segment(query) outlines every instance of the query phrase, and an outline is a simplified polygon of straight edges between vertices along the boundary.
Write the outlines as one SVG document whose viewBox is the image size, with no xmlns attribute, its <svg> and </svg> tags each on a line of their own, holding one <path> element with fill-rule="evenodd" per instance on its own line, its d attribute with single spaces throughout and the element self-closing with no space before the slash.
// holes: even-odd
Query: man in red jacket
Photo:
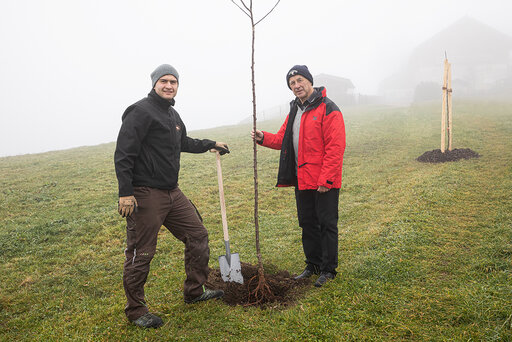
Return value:
<svg viewBox="0 0 512 342">
<path fill-rule="evenodd" d="M 335 276 L 338 263 L 338 210 L 339 192 L 341 185 L 343 156 L 345 148 L 345 128 L 342 114 L 336 104 L 326 97 L 325 87 L 314 88 L 312 76 L 306 65 L 295 65 L 286 76 L 287 84 L 296 97 L 290 104 L 290 111 L 284 123 L 276 134 L 257 130 L 250 133 L 259 145 L 281 150 L 277 186 L 294 186 L 299 225 L 302 229 L 302 242 L 306 260 L 306 268 L 296 279 L 308 278 L 315 274 L 320 274 L 314 285 L 320 287 Z"/>
</svg>

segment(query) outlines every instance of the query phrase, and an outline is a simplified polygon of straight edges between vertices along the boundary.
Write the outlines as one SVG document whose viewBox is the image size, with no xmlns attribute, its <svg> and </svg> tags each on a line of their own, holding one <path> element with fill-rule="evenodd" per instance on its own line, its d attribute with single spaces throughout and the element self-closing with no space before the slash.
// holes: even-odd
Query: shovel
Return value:
<svg viewBox="0 0 512 342">
<path fill-rule="evenodd" d="M 216 152 L 217 170 L 219 189 L 219 194 L 221 206 L 222 226 L 223 224 L 224 242 L 226 251 L 226 255 L 219 256 L 219 261 L 222 280 L 228 282 L 235 282 L 243 284 L 243 277 L 241 271 L 241 267 L 239 255 L 238 253 L 231 254 L 230 249 L 228 230 L 225 204 L 223 186 L 222 173 L 219 152 Z"/>
</svg>

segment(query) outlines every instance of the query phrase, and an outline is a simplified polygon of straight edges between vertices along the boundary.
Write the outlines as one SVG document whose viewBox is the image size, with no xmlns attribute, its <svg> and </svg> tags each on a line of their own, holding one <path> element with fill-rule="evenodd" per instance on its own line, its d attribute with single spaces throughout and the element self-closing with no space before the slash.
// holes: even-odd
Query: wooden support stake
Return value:
<svg viewBox="0 0 512 342">
<path fill-rule="evenodd" d="M 451 77 L 451 63 L 448 63 L 448 69 L 447 90 L 447 103 L 448 125 L 447 129 L 448 135 L 448 151 L 452 151 L 452 140 L 453 134 L 452 115 L 453 117 L 452 108 L 452 98 Z"/>
<path fill-rule="evenodd" d="M 445 143 L 446 135 L 446 129 L 447 107 L 447 89 L 448 89 L 447 85 L 448 69 L 449 67 L 447 59 L 445 59 L 444 66 L 443 86 L 442 109 L 441 132 L 441 151 L 443 154 L 446 150 L 446 141 Z"/>
</svg>

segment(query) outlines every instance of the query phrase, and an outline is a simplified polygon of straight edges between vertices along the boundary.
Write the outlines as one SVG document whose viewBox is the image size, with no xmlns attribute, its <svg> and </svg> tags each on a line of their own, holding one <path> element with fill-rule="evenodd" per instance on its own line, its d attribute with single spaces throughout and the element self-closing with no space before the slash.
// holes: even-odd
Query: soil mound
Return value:
<svg viewBox="0 0 512 342">
<path fill-rule="evenodd" d="M 443 154 L 440 149 L 430 151 L 426 152 L 415 160 L 420 162 L 431 163 L 440 163 L 460 160 L 461 159 L 465 159 L 478 158 L 481 156 L 475 152 L 470 149 L 454 149 L 451 151 L 445 151 Z"/>
<path fill-rule="evenodd" d="M 258 266 L 245 263 L 241 263 L 241 269 L 244 280 L 244 284 L 232 282 L 223 282 L 219 269 L 210 269 L 207 286 L 217 289 L 222 289 L 225 293 L 222 299 L 227 305 L 234 305 L 267 307 L 288 306 L 294 303 L 311 285 L 311 279 L 296 280 L 290 275 L 288 271 L 278 270 L 276 272 L 276 267 L 272 265 L 265 265 L 265 279 L 270 290 L 270 295 L 255 303 L 255 298 L 252 294 L 258 285 Z"/>
</svg>

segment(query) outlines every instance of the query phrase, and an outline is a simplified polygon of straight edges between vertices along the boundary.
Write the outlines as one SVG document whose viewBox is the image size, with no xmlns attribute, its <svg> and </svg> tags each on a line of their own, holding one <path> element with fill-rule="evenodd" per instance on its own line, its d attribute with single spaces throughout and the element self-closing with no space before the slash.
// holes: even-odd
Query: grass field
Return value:
<svg viewBox="0 0 512 342">
<path fill-rule="evenodd" d="M 162 228 L 146 289 L 147 299 L 151 310 L 161 315 L 166 324 L 158 330 L 141 330 L 129 324 L 123 313 L 125 300 L 122 284 L 122 268 L 126 225 L 116 211 L 117 187 L 113 165 L 114 143 L 34 155 L 0 158 L 0 341 L 261 341 L 283 340 L 362 341 L 512 341 L 512 105 L 496 103 L 458 103 L 454 102 L 454 148 L 472 148 L 481 158 L 441 164 L 423 164 L 414 160 L 424 152 L 440 147 L 440 105 L 413 106 L 409 108 L 348 108 L 344 110 L 347 138 L 340 206 L 338 278 L 319 289 L 313 287 L 293 306 L 262 309 L 227 306 L 220 301 L 189 306 L 183 303 L 182 284 L 184 278 L 183 245 Z M 246 125 L 192 132 L 190 136 L 226 141 L 233 152 L 222 159 L 225 191 L 232 250 L 239 253 L 243 262 L 256 263 L 254 240 L 252 146 L 249 136 L 250 127 Z M 278 151 L 259 148 L 260 219 L 262 254 L 266 264 L 298 274 L 303 268 L 303 257 L 292 189 L 275 189 Z M 180 187 L 199 208 L 210 234 L 211 267 L 218 268 L 217 256 L 224 254 L 214 154 L 207 153 L 198 155 L 183 154 Z M 282 120 L 261 122 L 260 129 L 276 131 Z M 185 122 L 194 120 L 182 112 Z"/>
</svg>

